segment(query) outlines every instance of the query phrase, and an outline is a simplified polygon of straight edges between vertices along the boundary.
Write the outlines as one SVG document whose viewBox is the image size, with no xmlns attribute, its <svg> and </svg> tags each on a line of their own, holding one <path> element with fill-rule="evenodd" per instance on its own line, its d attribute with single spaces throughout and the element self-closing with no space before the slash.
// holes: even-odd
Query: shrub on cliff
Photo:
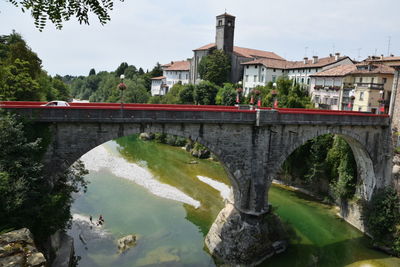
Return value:
<svg viewBox="0 0 400 267">
<path fill-rule="evenodd" d="M 378 244 L 390 247 L 398 257 L 400 254 L 400 198 L 392 187 L 386 187 L 378 190 L 374 193 L 369 203 L 364 203 L 363 208 L 363 218 L 367 230 L 373 237 L 373 238 Z"/>
</svg>

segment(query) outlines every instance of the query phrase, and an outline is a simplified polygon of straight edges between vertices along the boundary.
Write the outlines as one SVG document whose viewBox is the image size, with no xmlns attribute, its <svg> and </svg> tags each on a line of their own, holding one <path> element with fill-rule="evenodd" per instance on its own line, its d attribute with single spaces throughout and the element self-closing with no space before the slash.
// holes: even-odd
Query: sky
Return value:
<svg viewBox="0 0 400 267">
<path fill-rule="evenodd" d="M 0 0 L 0 35 L 10 34 L 13 30 L 21 34 L 31 48 L 42 60 L 43 67 L 50 75 L 87 75 L 92 67 L 97 71 L 113 71 L 123 62 L 151 70 L 157 62 L 164 64 L 171 61 L 184 60 L 193 56 L 192 50 L 215 41 L 216 16 L 226 12 L 236 17 L 234 40 L 236 46 L 256 49 L 274 52 L 288 60 L 301 60 L 306 56 L 310 58 L 314 55 L 321 57 L 337 52 L 360 61 L 370 55 L 393 54 L 400 57 L 400 0 L 289 0 L 204 0 L 200 1 L 188 0 L 135 0 L 115 1 L 114 8 L 110 13 L 111 20 L 103 27 L 93 15 L 90 19 L 90 25 L 80 25 L 75 18 L 64 23 L 62 30 L 57 30 L 53 24 L 48 23 L 42 32 L 35 28 L 33 19 L 29 13 L 24 13 L 5 0 Z"/>
</svg>

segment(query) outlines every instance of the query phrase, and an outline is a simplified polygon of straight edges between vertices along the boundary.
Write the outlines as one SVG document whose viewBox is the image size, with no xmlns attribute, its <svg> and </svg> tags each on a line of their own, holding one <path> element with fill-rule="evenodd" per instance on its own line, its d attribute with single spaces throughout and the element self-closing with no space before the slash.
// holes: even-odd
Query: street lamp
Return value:
<svg viewBox="0 0 400 267">
<path fill-rule="evenodd" d="M 240 102 L 240 96 L 243 90 L 242 88 L 237 88 L 236 91 L 237 93 L 236 98 L 236 102 L 239 106 Z"/>
<path fill-rule="evenodd" d="M 379 114 L 383 114 L 385 113 L 384 92 L 385 91 L 381 90 L 379 91 L 380 97 L 379 101 L 378 101 L 380 105 L 379 108 Z"/>
<path fill-rule="evenodd" d="M 271 95 L 273 99 L 273 108 L 278 108 L 278 102 L 277 97 L 276 97 L 278 93 L 277 93 L 276 89 L 275 91 L 277 85 L 274 81 L 273 86 L 274 89 L 271 91 Z"/>
<path fill-rule="evenodd" d="M 125 77 L 124 74 L 121 74 L 120 76 L 120 80 L 121 80 L 119 84 L 118 83 L 118 88 L 121 92 L 121 110 L 123 107 L 123 92 L 127 87 L 125 83 L 123 82 Z"/>
<path fill-rule="evenodd" d="M 258 90 L 256 89 L 254 90 L 253 91 L 253 92 L 257 100 L 257 108 L 260 108 L 261 106 L 261 100 L 260 93 L 262 93 Z"/>
</svg>

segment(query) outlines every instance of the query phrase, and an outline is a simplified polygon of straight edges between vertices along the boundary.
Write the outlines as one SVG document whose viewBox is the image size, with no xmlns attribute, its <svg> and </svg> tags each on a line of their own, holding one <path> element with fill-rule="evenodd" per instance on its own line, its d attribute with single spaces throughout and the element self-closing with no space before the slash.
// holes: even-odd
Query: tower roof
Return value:
<svg viewBox="0 0 400 267">
<path fill-rule="evenodd" d="M 225 12 L 226 13 L 224 13 L 220 15 L 216 16 L 217 18 L 222 17 L 230 17 L 235 18 L 235 16 L 229 14 Z"/>
</svg>

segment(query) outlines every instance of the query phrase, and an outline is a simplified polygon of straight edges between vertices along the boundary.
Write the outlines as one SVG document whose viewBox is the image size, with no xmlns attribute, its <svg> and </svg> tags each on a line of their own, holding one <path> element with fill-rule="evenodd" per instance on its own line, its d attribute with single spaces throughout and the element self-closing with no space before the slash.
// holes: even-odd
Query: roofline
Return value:
<svg viewBox="0 0 400 267">
<path fill-rule="evenodd" d="M 310 68 L 318 68 L 327 66 L 338 63 L 339 62 L 348 58 L 349 59 L 351 60 L 354 65 L 354 61 L 348 56 L 346 56 L 341 59 L 327 64 L 319 66 L 315 67 L 317 66 L 310 66 L 302 67 L 286 68 L 289 69 L 295 69 Z"/>
</svg>

